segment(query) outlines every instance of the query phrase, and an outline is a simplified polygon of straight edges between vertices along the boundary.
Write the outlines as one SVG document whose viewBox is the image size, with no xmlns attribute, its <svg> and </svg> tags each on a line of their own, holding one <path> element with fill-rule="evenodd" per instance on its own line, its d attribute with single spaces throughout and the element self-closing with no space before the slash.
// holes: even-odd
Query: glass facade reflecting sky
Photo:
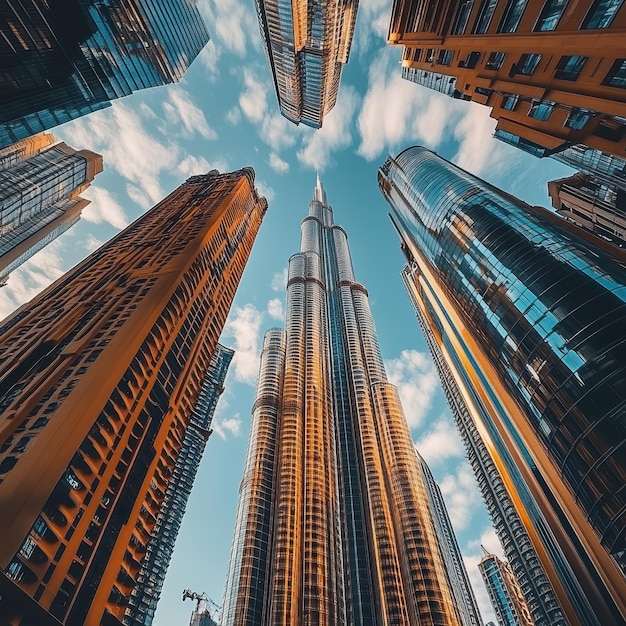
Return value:
<svg viewBox="0 0 626 626">
<path fill-rule="evenodd" d="M 429 304 L 431 319 L 457 381 L 468 396 L 481 432 L 541 558 L 567 612 L 581 623 L 602 623 L 624 613 L 624 577 L 619 565 L 623 565 L 626 521 L 626 485 L 624 421 L 626 406 L 626 257 L 544 210 L 528 207 L 423 148 L 414 147 L 387 161 L 378 172 L 381 189 L 393 208 L 392 218 L 400 233 L 409 260 L 416 263 L 419 286 Z"/>
<path fill-rule="evenodd" d="M 193 0 L 115 0 L 108 2 L 69 0 L 65 2 L 45 3 L 38 0 L 25 0 L 19 3 L 3 3 L 0 8 L 0 57 L 3 61 L 0 72 L 0 143 L 1 147 L 109 105 L 109 101 L 129 94 L 138 89 L 179 81 L 187 68 L 209 40 L 209 34 Z"/>
<path fill-rule="evenodd" d="M 265 336 L 246 464 L 242 484 L 224 603 L 223 625 L 304 624 L 319 625 L 362 624 L 458 625 L 459 615 L 448 583 L 428 503 L 428 498 L 397 391 L 386 378 L 365 288 L 355 281 L 346 232 L 333 223 L 333 214 L 319 179 L 308 215 L 301 224 L 301 251 L 289 261 L 286 330 L 271 330 Z"/>
</svg>

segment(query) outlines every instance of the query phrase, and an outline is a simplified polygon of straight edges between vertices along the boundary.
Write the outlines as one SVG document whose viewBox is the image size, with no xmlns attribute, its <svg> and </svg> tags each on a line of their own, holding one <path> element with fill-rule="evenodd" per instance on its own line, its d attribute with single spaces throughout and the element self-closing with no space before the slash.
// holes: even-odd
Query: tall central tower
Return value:
<svg viewBox="0 0 626 626">
<path fill-rule="evenodd" d="M 319 625 L 364 624 L 449 625 L 461 623 L 442 564 L 424 484 L 396 388 L 387 381 L 365 287 L 355 281 L 346 232 L 333 223 L 333 213 L 318 177 L 308 216 L 301 223 L 301 250 L 289 260 L 286 328 L 269 330 L 264 341 L 259 378 L 227 582 L 223 619 L 223 625 L 312 624 Z"/>
</svg>

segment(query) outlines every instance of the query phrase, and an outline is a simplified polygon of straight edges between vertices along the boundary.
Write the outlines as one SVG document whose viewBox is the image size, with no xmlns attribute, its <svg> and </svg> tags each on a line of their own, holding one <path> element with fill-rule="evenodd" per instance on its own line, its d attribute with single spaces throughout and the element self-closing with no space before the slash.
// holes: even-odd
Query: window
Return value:
<svg viewBox="0 0 626 626">
<path fill-rule="evenodd" d="M 574 56 L 562 56 L 557 66 L 555 73 L 555 78 L 562 80 L 575 81 L 579 76 L 588 58 L 584 56 L 572 55 Z"/>
<path fill-rule="evenodd" d="M 545 31 L 554 31 L 568 3 L 568 0 L 547 0 L 540 14 L 533 30 L 536 32 Z"/>
<path fill-rule="evenodd" d="M 503 97 L 501 107 L 506 110 L 514 111 L 519 101 L 519 95 L 508 94 Z"/>
<path fill-rule="evenodd" d="M 506 55 L 504 52 L 492 52 L 489 56 L 485 65 L 485 69 L 492 70 L 496 70 L 501 68 L 504 62 Z"/>
<path fill-rule="evenodd" d="M 483 34 L 487 32 L 497 4 L 498 0 L 482 0 L 477 19 L 473 29 L 472 28 L 472 33 L 477 34 Z"/>
<path fill-rule="evenodd" d="M 504 14 L 497 31 L 499 33 L 511 33 L 516 31 L 519 25 L 527 3 L 527 0 L 509 0 L 505 9 Z"/>
<path fill-rule="evenodd" d="M 548 120 L 555 106 L 555 102 L 540 100 L 533 100 L 528 116 L 534 118 L 538 120 Z"/>
<path fill-rule="evenodd" d="M 573 108 L 568 118 L 565 123 L 565 126 L 574 130 L 579 130 L 583 129 L 592 115 L 592 112 L 584 109 Z"/>
<path fill-rule="evenodd" d="M 420 59 L 422 50 L 420 49 L 415 49 L 413 53 L 413 59 L 411 59 L 415 62 L 418 62 Z"/>
<path fill-rule="evenodd" d="M 468 21 L 474 4 L 474 0 L 465 0 L 459 4 L 451 32 L 452 35 L 460 34 L 464 34 L 467 27 Z"/>
<path fill-rule="evenodd" d="M 480 58 L 480 52 L 476 51 L 472 51 L 474 52 L 469 53 L 466 58 L 458 62 L 458 67 L 462 67 L 471 69 L 475 68 Z"/>
<path fill-rule="evenodd" d="M 595 0 L 581 25 L 581 29 L 598 29 L 607 28 L 611 23 L 616 14 L 621 7 L 623 0 Z"/>
<path fill-rule="evenodd" d="M 449 66 L 452 60 L 453 56 L 453 50 L 445 50 L 443 49 L 439 51 L 438 61 L 437 59 L 438 64 Z"/>
<path fill-rule="evenodd" d="M 621 58 L 615 60 L 609 72 L 605 78 L 602 84 L 622 88 L 626 88 L 626 59 Z"/>
<path fill-rule="evenodd" d="M 518 74 L 531 76 L 534 73 L 541 59 L 541 54 L 522 54 L 517 64 L 512 68 L 511 73 L 512 76 Z"/>
</svg>

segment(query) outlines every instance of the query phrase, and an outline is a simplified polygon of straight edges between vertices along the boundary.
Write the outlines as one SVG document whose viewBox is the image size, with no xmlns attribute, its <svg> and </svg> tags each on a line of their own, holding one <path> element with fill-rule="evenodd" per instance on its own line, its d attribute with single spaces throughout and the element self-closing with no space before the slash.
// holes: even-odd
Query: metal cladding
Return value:
<svg viewBox="0 0 626 626">
<path fill-rule="evenodd" d="M 410 265 L 406 275 L 413 299 L 452 377 L 451 395 L 458 393 L 470 424 L 462 428 L 465 440 L 476 443 L 473 466 L 486 450 L 518 518 L 533 546 L 532 561 L 537 556 L 565 618 L 569 624 L 620 624 L 626 616 L 626 584 L 623 571 L 626 535 L 626 485 L 624 416 L 626 409 L 626 363 L 624 356 L 626 305 L 626 258 L 624 252 L 547 211 L 522 203 L 421 147 L 413 147 L 386 161 L 379 171 L 379 186 L 393 209 L 391 215 Z M 505 525 L 507 510 L 497 523 L 506 552 L 513 543 Z M 491 483 L 489 464 L 477 476 Z M 517 575 L 515 549 L 508 557 Z M 543 623 L 554 624 L 545 614 Z"/>
<path fill-rule="evenodd" d="M 338 93 L 342 64 L 347 64 L 354 30 L 359 0 L 322 0 L 311 2 L 304 0 L 255 0 L 262 38 L 272 74 L 281 113 L 288 119 L 297 124 L 301 122 L 315 128 L 321 128 L 324 115 L 334 107 Z"/>
<path fill-rule="evenodd" d="M 41 0 L 0 3 L 0 147 L 110 105 L 111 100 L 125 96 L 139 89 L 177 82 L 209 40 L 209 34 L 193 0 L 128 0 L 124 1 L 68 0 L 49 2 Z"/>
<path fill-rule="evenodd" d="M 397 391 L 386 378 L 365 287 L 355 281 L 346 233 L 333 222 L 333 214 L 319 177 L 307 216 L 301 224 L 301 250 L 289 260 L 285 330 L 268 330 L 262 350 L 259 378 L 227 580 L 222 625 L 308 624 L 313 625 L 369 624 L 450 625 L 460 623 L 440 553 L 425 488 Z"/>
<path fill-rule="evenodd" d="M 254 191 L 254 171 L 249 167 L 232 173 L 193 176 L 165 199 L 0 324 L 0 558 L 1 578 L 8 579 L 61 623 L 92 626 L 122 623 L 174 472 L 184 438 L 194 424 L 194 411 L 220 334 L 268 203 Z M 0 603 L 1 615 L 11 599 L 3 594 Z M 21 614 L 33 613 L 26 605 Z"/>
</svg>

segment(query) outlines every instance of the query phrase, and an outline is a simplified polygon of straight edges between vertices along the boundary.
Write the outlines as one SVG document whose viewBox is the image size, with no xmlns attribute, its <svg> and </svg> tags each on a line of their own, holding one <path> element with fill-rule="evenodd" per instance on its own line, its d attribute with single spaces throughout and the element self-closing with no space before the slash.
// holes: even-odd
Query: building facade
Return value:
<svg viewBox="0 0 626 626">
<path fill-rule="evenodd" d="M 150 626 L 153 621 L 168 566 L 170 562 L 176 540 L 206 444 L 211 433 L 211 423 L 218 400 L 224 388 L 224 381 L 234 352 L 218 343 L 205 377 L 196 406 L 193 410 L 190 423 L 184 435 L 176 462 L 170 479 L 142 562 L 136 585 L 132 593 L 123 623 L 127 626 Z"/>
<path fill-rule="evenodd" d="M 533 142 L 550 151 L 559 151 L 572 144 L 582 144 L 608 154 L 623 156 L 626 148 L 626 11 L 621 0 L 586 0 L 577 3 L 569 0 L 463 0 L 455 4 L 440 0 L 430 3 L 419 0 L 394 0 L 388 34 L 388 43 L 403 46 L 402 77 L 454 97 L 491 106 L 491 116 L 497 120 L 497 129 Z"/>
<path fill-rule="evenodd" d="M 543 209 L 527 206 L 425 149 L 415 146 L 388 160 L 379 170 L 379 186 L 392 208 L 392 219 L 401 237 L 412 272 L 413 293 L 439 347 L 472 420 L 545 571 L 567 621 L 572 624 L 619 624 L 625 619 L 626 582 L 624 578 L 625 503 L 624 432 L 620 420 L 626 407 L 626 365 L 623 359 L 626 273 L 621 251 Z"/>
<path fill-rule="evenodd" d="M 0 6 L 0 148 L 47 129 L 110 105 L 111 100 L 125 96 L 137 90 L 178 81 L 209 39 L 208 31 L 195 5 L 195 0 L 113 0 L 106 2 L 91 0 L 66 0 L 62 2 L 46 2 L 42 0 L 23 0 L 19 3 L 3 2 Z"/>
<path fill-rule="evenodd" d="M 580 226 L 621 247 L 626 246 L 626 191 L 612 185 L 605 185 L 600 181 L 586 174 L 580 172 L 569 177 L 548 182 L 548 192 L 553 206 L 557 212 Z"/>
<path fill-rule="evenodd" d="M 478 566 L 486 586 L 490 600 L 495 612 L 500 626 L 535 626 L 517 581 L 508 563 L 499 559 L 495 554 L 490 554 L 486 552 Z"/>
<path fill-rule="evenodd" d="M 52 134 L 40 134 L 0 150 L 0 286 L 5 284 L 11 272 L 78 221 L 82 210 L 89 202 L 78 195 L 87 189 L 95 177 L 103 168 L 102 157 L 88 150 L 77 151 L 62 143 L 54 144 L 56 140 Z"/>
<path fill-rule="evenodd" d="M 306 217 L 301 224 L 301 250 L 289 260 L 285 330 L 273 329 L 265 335 L 247 455 L 241 487 L 222 618 L 222 625 L 300 624 L 304 625 L 421 624 L 459 624 L 458 612 L 449 587 L 411 437 L 395 388 L 387 381 L 365 288 L 355 281 L 346 232 L 333 222 L 333 213 L 319 179 Z"/>
<path fill-rule="evenodd" d="M 446 572 L 455 603 L 459 611 L 461 626 L 482 626 L 483 624 L 478 607 L 456 538 L 440 488 L 433 476 L 428 465 L 418 452 L 417 456 L 421 474 L 426 490 L 435 528 L 435 532 L 444 563 Z"/>
<path fill-rule="evenodd" d="M 335 106 L 340 80 L 342 66 L 348 62 L 359 0 L 322 0 L 312 3 L 301 0 L 255 0 L 261 34 L 270 68 L 281 114 L 296 124 L 302 123 L 315 128 L 321 128 L 324 116 Z"/>
<path fill-rule="evenodd" d="M 231 173 L 194 176 L 156 206 L 2 322 L 0 329 L 0 528 L 0 587 L 0 615 L 9 622 L 41 608 L 53 623 L 120 626 L 145 557 L 212 356 L 267 205 L 254 191 L 254 171 L 247 168 Z"/>
</svg>

